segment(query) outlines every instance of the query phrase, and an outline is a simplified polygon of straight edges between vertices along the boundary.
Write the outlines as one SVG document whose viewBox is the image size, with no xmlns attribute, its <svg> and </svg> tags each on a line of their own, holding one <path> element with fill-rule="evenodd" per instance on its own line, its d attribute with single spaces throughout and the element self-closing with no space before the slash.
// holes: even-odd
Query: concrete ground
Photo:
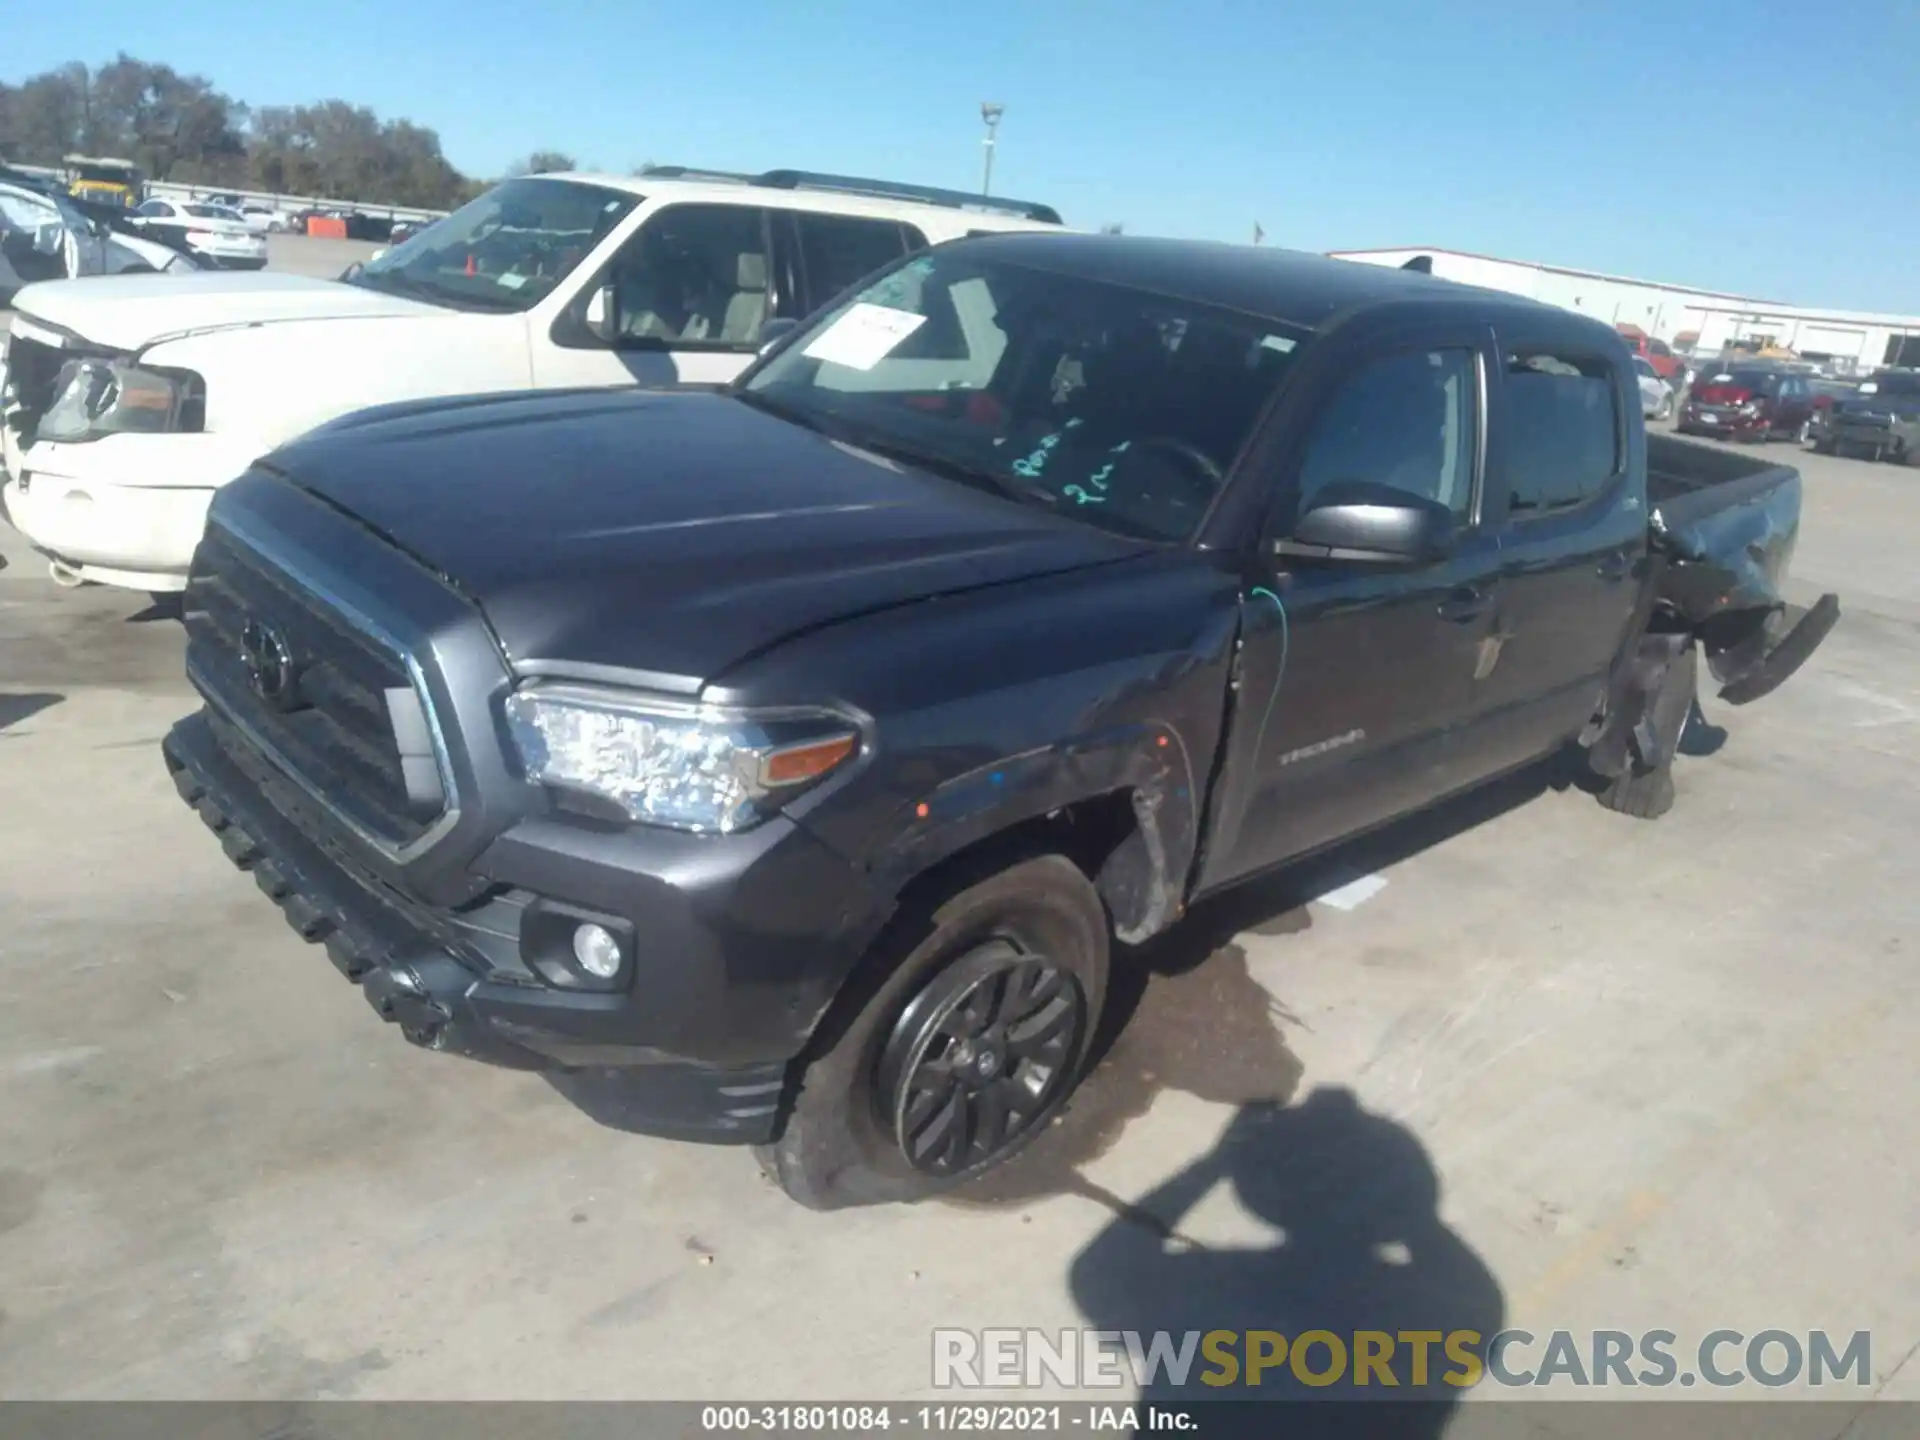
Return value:
<svg viewBox="0 0 1920 1440">
<path fill-rule="evenodd" d="M 1406 1328 L 1671 1329 L 1686 1348 L 1713 1329 L 1871 1331 L 1874 1385 L 1920 1400 L 1920 1246 L 1920 1155 L 1911 1143 L 1920 995 L 1914 976 L 1920 761 L 1920 472 L 1780 451 L 1808 475 L 1798 580 L 1843 593 L 1847 617 L 1799 678 L 1745 712 L 1706 701 L 1672 815 L 1651 826 L 1607 814 L 1584 795 L 1521 782 L 1408 824 L 1336 862 L 1202 908 L 1118 1001 L 1127 1023 L 1062 1125 L 1009 1172 L 946 1202 L 830 1215 L 803 1212 L 762 1181 L 746 1153 L 646 1140 L 598 1127 L 542 1081 L 411 1050 L 229 864 L 166 782 L 155 742 L 189 706 L 178 625 L 134 595 L 54 589 L 11 531 L 0 533 L 0 982 L 0 1397 L 502 1397 L 899 1398 L 928 1394 L 934 1327 Z M 1356 872 L 1381 874 L 1386 887 L 1354 908 L 1309 897 Z M 1383 1251 L 1350 1245 L 1356 1213 Z M 1396 1261 L 1417 1284 L 1382 1284 Z"/>
</svg>

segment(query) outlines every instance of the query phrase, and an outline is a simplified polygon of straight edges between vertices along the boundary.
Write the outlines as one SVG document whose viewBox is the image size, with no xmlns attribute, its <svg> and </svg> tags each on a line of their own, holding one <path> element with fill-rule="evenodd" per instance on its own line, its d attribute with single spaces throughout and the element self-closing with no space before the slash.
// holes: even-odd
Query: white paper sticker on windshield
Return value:
<svg viewBox="0 0 1920 1440">
<path fill-rule="evenodd" d="M 1879 388 L 1876 382 L 1869 381 L 1861 384 L 1858 388 L 1858 393 L 1865 395 L 1877 393 Z"/>
<path fill-rule="evenodd" d="M 926 317 L 866 302 L 856 302 L 834 323 L 805 347 L 802 354 L 808 357 L 862 371 L 870 370 L 924 323 Z"/>
<path fill-rule="evenodd" d="M 1728 384 L 1733 382 L 1733 376 L 1729 373 L 1719 373 L 1711 377 L 1711 383 L 1716 384 Z"/>
<path fill-rule="evenodd" d="M 497 284 L 510 289 L 519 289 L 527 283 L 527 277 L 514 272 L 505 272 L 495 277 Z"/>
</svg>

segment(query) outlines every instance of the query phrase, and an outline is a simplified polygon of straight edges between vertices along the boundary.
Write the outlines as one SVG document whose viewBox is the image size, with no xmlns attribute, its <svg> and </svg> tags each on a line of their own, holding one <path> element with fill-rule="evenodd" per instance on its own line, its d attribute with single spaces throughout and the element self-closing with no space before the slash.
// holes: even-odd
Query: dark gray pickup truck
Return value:
<svg viewBox="0 0 1920 1440">
<path fill-rule="evenodd" d="M 1804 661 L 1838 616 L 1833 596 L 1798 614 L 1780 589 L 1799 523 L 1800 477 L 1728 452 L 1645 434 L 1630 357 L 1611 329 L 1560 310 L 1411 274 L 1265 250 L 1103 236 L 970 238 L 902 261 L 827 307 L 725 389 L 523 394 L 393 406 L 337 421 L 269 457 L 218 495 L 185 598 L 189 669 L 206 705 L 164 741 L 176 785 L 237 863 L 412 1042 L 577 1079 L 622 1076 L 630 1125 L 752 1144 L 789 1194 L 816 1207 L 915 1197 L 979 1174 L 1043 1131 L 1083 1071 L 1112 966 L 1204 897 L 1559 751 L 1581 752 L 1604 804 L 1650 818 L 1673 803 L 1672 759 L 1705 662 L 1733 705 L 1768 693 Z"/>
</svg>

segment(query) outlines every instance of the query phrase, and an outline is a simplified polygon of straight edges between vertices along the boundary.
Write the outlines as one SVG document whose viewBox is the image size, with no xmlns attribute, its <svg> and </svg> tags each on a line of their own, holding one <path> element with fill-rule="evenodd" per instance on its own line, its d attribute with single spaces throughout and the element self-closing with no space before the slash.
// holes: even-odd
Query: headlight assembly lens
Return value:
<svg viewBox="0 0 1920 1440">
<path fill-rule="evenodd" d="M 69 442 L 114 433 L 153 433 L 174 429 L 184 395 L 183 383 L 171 376 L 105 359 L 85 359 L 67 362 L 57 379 L 55 399 L 39 419 L 37 438 L 59 442 Z"/>
<path fill-rule="evenodd" d="M 510 696 L 504 705 L 508 729 L 530 781 L 609 800 L 632 820 L 699 832 L 729 833 L 754 824 L 787 798 L 851 759 L 859 749 L 859 734 L 844 717 L 822 712 L 728 712 L 689 706 L 586 687 L 535 684 Z"/>
</svg>

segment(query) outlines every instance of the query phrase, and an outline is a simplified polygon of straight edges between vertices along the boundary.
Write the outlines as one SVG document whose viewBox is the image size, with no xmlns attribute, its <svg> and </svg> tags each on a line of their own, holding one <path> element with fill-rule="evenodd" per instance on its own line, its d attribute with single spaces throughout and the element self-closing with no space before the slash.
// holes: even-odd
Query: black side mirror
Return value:
<svg viewBox="0 0 1920 1440">
<path fill-rule="evenodd" d="M 800 322 L 795 318 L 781 317 L 767 320 L 762 326 L 760 331 L 758 354 L 764 356 L 795 330 L 799 328 Z"/>
<path fill-rule="evenodd" d="M 1311 560 L 1388 565 L 1415 565 L 1440 560 L 1452 551 L 1456 526 L 1454 514 L 1443 504 L 1374 482 L 1341 480 L 1320 488 L 1297 521 L 1290 538 L 1274 542 L 1275 554 Z"/>
<path fill-rule="evenodd" d="M 602 343 L 611 345 L 619 338 L 619 311 L 617 295 L 613 286 L 609 284 L 598 287 L 589 298 L 583 316 L 584 327 L 590 335 Z"/>
<path fill-rule="evenodd" d="M 338 278 L 341 282 L 352 282 L 365 270 L 362 262 L 357 261 L 352 263 L 342 271 Z"/>
</svg>

